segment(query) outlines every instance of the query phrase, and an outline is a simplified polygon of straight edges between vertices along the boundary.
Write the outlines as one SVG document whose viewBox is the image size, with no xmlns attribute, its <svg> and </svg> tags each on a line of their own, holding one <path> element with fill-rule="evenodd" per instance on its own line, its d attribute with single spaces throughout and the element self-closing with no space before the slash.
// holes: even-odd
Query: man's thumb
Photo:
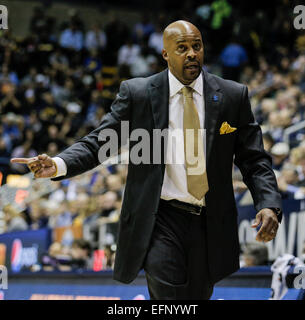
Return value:
<svg viewBox="0 0 305 320">
<path fill-rule="evenodd" d="M 253 228 L 254 228 L 258 227 L 261 221 L 261 217 L 262 219 L 261 214 L 262 213 L 258 213 L 256 216 L 256 218 L 252 225 L 250 226 Z"/>
</svg>

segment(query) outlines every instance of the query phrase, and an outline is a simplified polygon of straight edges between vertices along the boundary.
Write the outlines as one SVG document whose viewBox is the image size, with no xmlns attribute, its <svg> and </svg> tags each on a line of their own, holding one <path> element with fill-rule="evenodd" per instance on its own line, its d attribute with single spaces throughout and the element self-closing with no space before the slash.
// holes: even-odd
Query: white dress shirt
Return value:
<svg viewBox="0 0 305 320">
<path fill-rule="evenodd" d="M 181 141 L 177 141 L 177 143 L 168 144 L 165 171 L 163 184 L 161 192 L 161 198 L 165 200 L 170 200 L 175 199 L 184 202 L 202 206 L 205 205 L 205 199 L 200 200 L 200 201 L 187 192 L 187 187 L 186 170 L 184 162 L 184 142 L 183 135 L 181 135 Z M 183 111 L 184 105 L 183 96 L 181 90 L 184 86 L 170 71 L 168 71 L 169 77 L 169 125 L 168 132 L 170 137 L 172 130 L 180 129 L 183 133 Z M 199 115 L 200 127 L 204 129 L 204 108 L 203 85 L 203 79 L 201 73 L 198 78 L 192 82 L 189 86 L 193 88 L 193 99 Z M 67 168 L 64 160 L 58 157 L 53 158 L 57 166 L 57 173 L 56 177 L 63 176 L 67 174 Z M 183 162 L 177 160 L 178 164 L 169 164 L 171 159 L 173 159 L 172 154 L 183 155 Z M 205 129 L 204 131 L 203 137 L 204 149 L 206 151 L 206 141 Z"/>
<path fill-rule="evenodd" d="M 180 201 L 202 206 L 205 205 L 205 199 L 200 200 L 200 201 L 187 192 L 187 188 L 186 169 L 184 159 L 184 142 L 183 135 L 181 135 L 181 141 L 177 141 L 177 143 L 168 144 L 166 163 L 164 178 L 161 194 L 161 198 L 165 200 L 170 200 L 175 199 Z M 184 100 L 181 90 L 184 86 L 169 70 L 169 128 L 169 138 L 174 129 L 178 129 L 183 130 L 183 122 Z M 204 108 L 203 85 L 203 78 L 201 73 L 198 78 L 192 82 L 189 86 L 193 88 L 193 97 L 194 103 L 197 109 L 201 128 L 204 128 Z M 172 153 L 183 155 L 183 164 L 179 160 L 179 164 L 168 164 L 172 158 Z M 205 132 L 203 129 L 203 135 L 204 151 L 205 149 Z"/>
</svg>

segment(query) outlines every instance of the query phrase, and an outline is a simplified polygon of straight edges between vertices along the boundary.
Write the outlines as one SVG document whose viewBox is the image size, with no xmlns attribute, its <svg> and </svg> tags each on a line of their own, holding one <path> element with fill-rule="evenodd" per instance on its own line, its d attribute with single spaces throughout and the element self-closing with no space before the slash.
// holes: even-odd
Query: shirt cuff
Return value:
<svg viewBox="0 0 305 320">
<path fill-rule="evenodd" d="M 67 168 L 66 164 L 62 158 L 58 157 L 55 157 L 51 159 L 55 162 L 55 163 L 57 167 L 57 172 L 55 176 L 54 174 L 54 178 L 56 177 L 65 176 L 67 173 Z"/>
</svg>

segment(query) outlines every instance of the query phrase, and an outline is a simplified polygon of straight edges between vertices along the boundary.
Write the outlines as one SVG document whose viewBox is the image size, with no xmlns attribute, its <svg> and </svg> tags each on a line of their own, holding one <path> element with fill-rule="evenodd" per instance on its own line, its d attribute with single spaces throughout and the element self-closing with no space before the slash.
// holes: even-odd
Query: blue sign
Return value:
<svg viewBox="0 0 305 320">
<path fill-rule="evenodd" d="M 47 251 L 49 246 L 51 242 L 51 229 L 39 229 L 41 230 L 25 231 L 7 233 L 0 235 L 0 244 L 5 245 L 5 265 L 10 272 L 18 272 L 30 269 L 33 265 L 38 264 L 40 259 L 41 255 Z"/>
</svg>

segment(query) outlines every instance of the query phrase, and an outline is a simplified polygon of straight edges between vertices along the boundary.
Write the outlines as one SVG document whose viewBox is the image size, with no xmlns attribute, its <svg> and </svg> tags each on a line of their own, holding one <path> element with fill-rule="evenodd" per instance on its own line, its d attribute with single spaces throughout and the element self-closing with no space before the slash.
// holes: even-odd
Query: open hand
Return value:
<svg viewBox="0 0 305 320">
<path fill-rule="evenodd" d="M 277 217 L 273 210 L 266 208 L 261 210 L 257 213 L 256 218 L 254 222 L 251 227 L 256 229 L 261 223 L 261 226 L 257 234 L 256 239 L 257 241 L 262 242 L 267 242 L 275 238 L 278 228 L 279 225 Z"/>
<path fill-rule="evenodd" d="M 56 172 L 57 172 L 57 168 L 52 158 L 45 154 L 41 154 L 43 155 L 38 155 L 37 157 L 27 158 L 15 158 L 11 159 L 11 162 L 14 163 L 26 164 L 30 170 L 34 173 L 35 178 L 49 178 L 55 176 Z"/>
</svg>

